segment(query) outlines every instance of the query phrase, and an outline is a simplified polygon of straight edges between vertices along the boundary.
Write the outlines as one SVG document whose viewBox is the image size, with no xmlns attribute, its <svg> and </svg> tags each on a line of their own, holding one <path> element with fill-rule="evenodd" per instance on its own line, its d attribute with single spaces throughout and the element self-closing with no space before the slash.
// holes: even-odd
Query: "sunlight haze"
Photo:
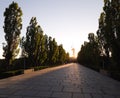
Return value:
<svg viewBox="0 0 120 98">
<path fill-rule="evenodd" d="M 29 24 L 31 17 L 36 17 L 39 25 L 41 26 L 45 34 L 52 37 L 53 38 L 55 38 L 58 44 L 63 44 L 64 49 L 68 52 L 69 52 L 72 57 L 72 48 L 75 48 L 75 53 L 76 57 L 78 52 L 79 51 L 81 46 L 84 42 L 85 41 L 87 41 L 88 33 L 93 32 L 95 34 L 98 28 L 98 21 L 100 14 L 102 11 L 103 4 L 103 0 L 14 0 L 14 1 L 18 3 L 19 7 L 21 7 L 23 13 L 22 20 L 23 27 L 21 33 L 21 37 L 26 35 L 26 28 Z M 8 8 L 9 4 L 11 4 L 13 0 L 4 0 L 0 0 L 0 58 L 2 58 L 2 43 L 5 42 L 3 27 L 4 23 L 4 18 L 3 14 L 5 10 L 5 8 Z"/>
</svg>

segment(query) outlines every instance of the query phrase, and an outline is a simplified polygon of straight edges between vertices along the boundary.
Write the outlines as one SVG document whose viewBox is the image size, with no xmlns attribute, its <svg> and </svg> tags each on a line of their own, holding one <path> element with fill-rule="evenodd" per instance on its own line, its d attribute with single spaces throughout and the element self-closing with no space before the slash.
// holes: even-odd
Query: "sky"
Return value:
<svg viewBox="0 0 120 98">
<path fill-rule="evenodd" d="M 63 44 L 64 49 L 72 55 L 72 50 L 70 49 L 74 48 L 75 49 L 76 57 L 79 50 L 80 51 L 81 46 L 84 42 L 88 40 L 88 33 L 92 33 L 90 32 L 96 33 L 96 32 L 98 28 L 98 21 L 100 14 L 102 11 L 103 4 L 103 0 L 0 0 L 0 58 L 2 58 L 2 54 L 3 52 L 2 47 L 2 43 L 5 42 L 4 34 L 5 35 L 3 28 L 4 22 L 4 18 L 3 13 L 5 12 L 5 8 L 8 8 L 10 3 L 11 5 L 12 1 L 14 1 L 18 3 L 19 7 L 21 7 L 23 14 L 22 18 L 22 22 L 23 26 L 21 32 L 21 37 L 26 35 L 26 28 L 29 24 L 30 20 L 32 17 L 36 17 L 37 19 L 38 24 L 41 26 L 45 34 L 52 37 L 53 38 L 55 38 L 58 44 Z"/>
</svg>

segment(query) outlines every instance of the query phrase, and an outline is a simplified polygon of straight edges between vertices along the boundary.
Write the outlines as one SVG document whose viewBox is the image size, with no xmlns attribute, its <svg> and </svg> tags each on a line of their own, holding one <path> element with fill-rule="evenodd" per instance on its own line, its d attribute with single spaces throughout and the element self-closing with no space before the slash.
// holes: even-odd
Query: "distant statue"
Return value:
<svg viewBox="0 0 120 98">
<path fill-rule="evenodd" d="M 73 54 L 72 55 L 75 59 L 75 48 L 73 48 L 71 49 Z"/>
</svg>

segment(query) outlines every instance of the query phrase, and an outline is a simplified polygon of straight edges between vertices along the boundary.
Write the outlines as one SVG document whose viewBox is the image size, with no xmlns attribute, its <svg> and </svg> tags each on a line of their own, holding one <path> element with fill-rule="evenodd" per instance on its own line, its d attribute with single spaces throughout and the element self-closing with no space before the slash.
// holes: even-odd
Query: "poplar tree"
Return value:
<svg viewBox="0 0 120 98">
<path fill-rule="evenodd" d="M 120 47 L 120 1 L 118 0 L 104 0 L 104 4 L 103 11 L 101 14 L 99 21 L 99 28 L 97 32 L 99 43 L 101 45 L 101 49 L 104 49 L 100 52 L 104 52 L 105 50 L 105 57 L 106 55 L 109 60 L 112 56 L 112 60 L 114 61 L 114 64 L 119 66 L 120 64 L 120 59 L 119 61 L 120 55 L 120 51 L 119 53 Z M 110 54 L 111 52 L 111 56 Z"/>
<path fill-rule="evenodd" d="M 38 27 L 36 17 L 32 17 L 30 21 L 28 28 L 27 26 L 26 39 L 24 43 L 24 48 L 26 52 L 28 55 L 28 59 L 30 64 L 34 64 L 34 60 L 35 50 L 36 45 L 35 40 L 35 35 L 37 34 L 38 30 L 37 31 Z"/>
<path fill-rule="evenodd" d="M 46 42 L 45 35 L 44 36 L 43 31 L 41 27 L 39 26 L 38 25 L 38 30 L 35 35 L 35 44 L 36 42 L 35 47 L 35 56 L 34 54 L 35 57 L 36 65 L 43 65 L 43 64 L 47 58 L 47 55 L 45 43 Z"/>
<path fill-rule="evenodd" d="M 89 67 L 91 68 L 98 69 L 101 67 L 99 66 L 100 60 L 100 51 L 99 50 L 97 37 L 93 34 L 95 33 L 90 33 L 89 32 L 88 37 L 89 42 L 84 42 L 84 45 L 81 46 L 81 50 L 79 51 L 77 59 L 79 63 L 84 64 Z"/>
<path fill-rule="evenodd" d="M 4 24 L 3 28 L 4 28 L 5 35 L 6 45 L 4 46 L 3 47 L 4 52 L 3 55 L 5 57 L 7 64 L 7 65 L 11 65 L 12 63 L 12 62 L 18 54 L 19 52 L 18 46 L 20 41 L 20 35 L 22 27 L 22 21 L 21 17 L 22 15 L 22 11 L 20 7 L 19 7 L 17 3 L 13 2 L 12 1 L 12 5 L 11 3 L 8 8 L 5 9 L 4 16 L 5 17 Z"/>
</svg>

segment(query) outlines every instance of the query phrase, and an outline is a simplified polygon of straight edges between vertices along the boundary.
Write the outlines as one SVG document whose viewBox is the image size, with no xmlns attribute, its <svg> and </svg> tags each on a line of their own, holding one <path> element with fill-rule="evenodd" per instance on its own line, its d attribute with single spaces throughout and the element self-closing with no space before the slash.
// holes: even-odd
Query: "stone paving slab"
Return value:
<svg viewBox="0 0 120 98">
<path fill-rule="evenodd" d="M 84 94 L 78 93 L 73 93 L 73 98 L 84 98 Z"/>
<path fill-rule="evenodd" d="M 72 93 L 64 92 L 53 92 L 52 97 L 59 98 L 71 98 L 72 97 Z"/>
<path fill-rule="evenodd" d="M 0 98 L 120 98 L 120 82 L 119 82 L 101 74 L 92 70 L 75 63 L 71 63 L 71 64 L 62 65 L 57 67 L 49 68 L 34 72 L 17 76 L 12 77 L 0 80 Z"/>
</svg>

